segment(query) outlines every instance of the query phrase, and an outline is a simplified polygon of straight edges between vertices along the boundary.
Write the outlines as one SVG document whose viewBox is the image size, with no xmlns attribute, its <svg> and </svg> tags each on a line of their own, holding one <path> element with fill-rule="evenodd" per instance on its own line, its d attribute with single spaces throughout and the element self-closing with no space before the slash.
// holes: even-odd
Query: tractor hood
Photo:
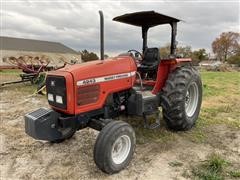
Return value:
<svg viewBox="0 0 240 180">
<path fill-rule="evenodd" d="M 62 96 L 66 94 L 66 98 L 64 100 L 66 103 L 66 107 L 64 106 L 65 109 L 54 104 L 49 103 L 53 108 L 58 110 L 67 114 L 78 114 L 101 108 L 105 102 L 105 100 L 109 93 L 116 92 L 123 90 L 128 89 L 132 87 L 135 80 L 135 73 L 137 69 L 136 65 L 133 58 L 129 56 L 121 56 L 110 59 L 93 61 L 80 64 L 70 65 L 58 70 L 49 72 L 47 78 L 48 84 L 46 85 L 48 89 L 52 90 L 51 94 L 57 94 L 62 88 Z M 64 80 L 65 78 L 65 85 L 61 84 L 59 80 L 60 78 Z M 82 96 L 81 92 L 88 92 Z M 93 101 L 89 102 L 89 97 L 91 97 Z M 97 97 L 94 96 L 98 91 Z M 50 82 L 55 80 L 55 83 Z M 92 94 L 93 89 L 95 94 Z M 59 84 L 58 88 L 56 86 Z M 95 92 L 97 87 L 97 92 Z"/>
<path fill-rule="evenodd" d="M 77 81 L 92 78 L 101 77 L 111 75 L 124 73 L 135 72 L 137 68 L 133 58 L 129 56 L 120 56 L 122 57 L 117 57 L 110 59 L 103 60 L 99 60 L 73 65 L 68 65 L 65 67 L 56 71 L 58 75 L 62 71 L 71 73 L 73 75 L 74 81 Z"/>
</svg>

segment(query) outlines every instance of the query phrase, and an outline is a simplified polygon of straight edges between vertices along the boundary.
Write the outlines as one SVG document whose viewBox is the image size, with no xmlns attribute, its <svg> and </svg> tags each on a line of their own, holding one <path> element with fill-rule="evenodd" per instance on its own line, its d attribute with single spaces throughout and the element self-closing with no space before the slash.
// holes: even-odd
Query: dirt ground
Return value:
<svg viewBox="0 0 240 180">
<path fill-rule="evenodd" d="M 60 144 L 52 144 L 48 142 L 41 141 L 37 141 L 26 135 L 24 131 L 24 122 L 23 118 L 24 114 L 43 106 L 48 107 L 45 97 L 38 95 L 33 95 L 34 89 L 28 85 L 14 85 L 8 87 L 0 88 L 0 94 L 1 98 L 0 103 L 1 107 L 0 111 L 1 115 L 0 128 L 0 179 L 99 179 L 159 179 L 163 180 L 172 179 L 194 179 L 191 168 L 205 160 L 208 155 L 212 153 L 219 153 L 229 161 L 233 169 L 240 169 L 240 127 L 222 123 L 210 123 L 206 125 L 199 125 L 188 132 L 177 132 L 179 133 L 170 132 L 164 125 L 159 129 L 151 132 L 133 124 L 139 138 L 133 160 L 126 169 L 117 174 L 111 175 L 106 175 L 99 170 L 94 163 L 93 156 L 93 148 L 98 132 L 88 128 L 77 132 L 71 139 Z M 208 106 L 212 106 L 212 99 L 204 99 L 203 105 L 205 111 Z M 198 120 L 204 122 L 205 115 Z M 159 138 L 153 137 L 157 134 Z M 238 104 L 235 108 L 240 108 Z M 239 103 L 239 99 L 235 99 Z M 236 118 L 231 116 L 229 118 Z"/>
</svg>

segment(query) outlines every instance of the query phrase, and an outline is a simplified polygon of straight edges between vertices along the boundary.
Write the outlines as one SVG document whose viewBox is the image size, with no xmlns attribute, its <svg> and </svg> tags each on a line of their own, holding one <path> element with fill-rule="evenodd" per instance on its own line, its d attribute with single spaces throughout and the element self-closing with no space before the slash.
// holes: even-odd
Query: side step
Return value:
<svg viewBox="0 0 240 180">
<path fill-rule="evenodd" d="M 150 129 L 155 129 L 159 127 L 160 127 L 160 113 L 158 107 L 159 109 L 159 100 L 158 96 L 149 91 L 148 90 L 144 91 L 135 90 L 135 93 L 132 94 L 128 100 L 128 106 L 127 110 L 129 115 L 133 115 L 142 116 L 144 120 L 144 127 Z M 156 114 L 156 122 L 152 124 L 150 124 L 148 119 L 147 116 L 153 115 Z"/>
<path fill-rule="evenodd" d="M 150 130 L 160 128 L 160 124 L 161 116 L 159 111 L 157 111 L 156 113 L 155 111 L 156 118 L 155 116 L 156 120 L 155 118 L 156 121 L 154 123 L 150 124 L 148 121 L 147 117 L 148 115 L 144 113 L 143 114 L 144 124 L 144 128 L 148 129 L 152 129 Z M 150 115 L 152 115 L 151 113 Z"/>
</svg>

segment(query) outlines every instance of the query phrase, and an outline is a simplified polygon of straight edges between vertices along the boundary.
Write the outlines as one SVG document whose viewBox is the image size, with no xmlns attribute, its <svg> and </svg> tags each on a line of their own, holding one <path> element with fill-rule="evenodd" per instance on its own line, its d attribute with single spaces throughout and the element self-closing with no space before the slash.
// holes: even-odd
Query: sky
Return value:
<svg viewBox="0 0 240 180">
<path fill-rule="evenodd" d="M 67 1 L 63 0 L 55 1 L 38 0 L 32 1 L 28 0 L 24 1 L 8 0 L 1 0 L 1 36 L 6 36 L 42 40 L 60 42 L 78 51 L 85 49 L 99 53 L 99 19 L 98 10 L 103 10 L 105 21 L 105 53 L 112 56 L 126 51 L 130 49 L 141 50 L 142 43 L 141 28 L 113 21 L 111 20 L 115 17 L 127 13 L 151 10 L 183 20 L 182 22 L 178 23 L 178 32 L 177 37 L 178 45 L 184 46 L 189 45 L 194 49 L 204 48 L 211 53 L 211 42 L 223 32 L 230 31 L 240 32 L 240 0 L 187 0 L 170 0 L 158 1 L 154 0 L 136 1 L 119 1 L 103 0 L 87 1 L 71 0 Z M 161 25 L 149 30 L 148 47 L 161 47 L 169 43 L 171 30 L 169 25 Z"/>
</svg>

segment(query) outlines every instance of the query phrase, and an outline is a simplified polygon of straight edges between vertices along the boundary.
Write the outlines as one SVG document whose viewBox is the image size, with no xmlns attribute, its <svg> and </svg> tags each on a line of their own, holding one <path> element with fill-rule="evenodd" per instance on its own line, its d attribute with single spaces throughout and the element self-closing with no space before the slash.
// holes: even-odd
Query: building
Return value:
<svg viewBox="0 0 240 180">
<path fill-rule="evenodd" d="M 35 60 L 44 59 L 50 62 L 48 66 L 56 67 L 60 67 L 64 65 L 64 63 L 81 63 L 81 54 L 70 48 L 62 44 L 62 43 L 46 41 L 26 39 L 19 38 L 5 37 L 0 36 L 0 67 L 3 68 L 9 68 L 13 67 L 13 65 L 9 59 L 27 59 L 28 62 Z"/>
</svg>

